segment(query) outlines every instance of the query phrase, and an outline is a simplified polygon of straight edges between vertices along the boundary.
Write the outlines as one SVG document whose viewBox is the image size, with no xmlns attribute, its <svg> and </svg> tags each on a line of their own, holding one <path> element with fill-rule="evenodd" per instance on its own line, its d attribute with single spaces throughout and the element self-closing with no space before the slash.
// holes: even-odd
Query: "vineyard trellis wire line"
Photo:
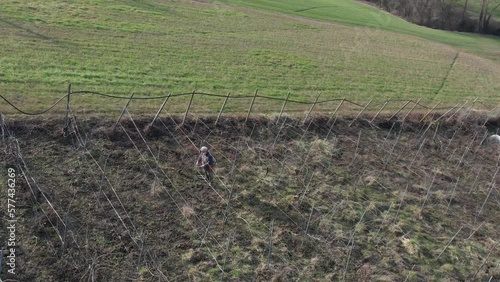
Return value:
<svg viewBox="0 0 500 282">
<path fill-rule="evenodd" d="M 227 157 L 224 154 L 221 150 L 217 150 L 215 146 L 212 146 L 214 152 L 215 152 L 231 163 L 231 160 Z M 180 128 L 180 130 L 186 139 L 188 139 L 191 144 L 197 149 L 190 137 Z M 227 186 L 222 179 L 216 172 L 215 175 L 220 182 L 226 189 L 227 192 Z M 237 171 L 241 174 L 244 172 L 240 171 L 236 165 L 236 160 L 232 162 L 232 165 L 236 171 Z M 176 123 L 172 116 L 168 115 L 172 122 L 178 126 L 180 125 Z M 172 132 L 170 132 L 178 144 L 180 144 L 176 137 L 175 136 Z M 241 145 L 237 145 L 239 146 L 236 146 L 236 151 L 240 150 Z M 185 149 L 181 146 L 182 150 L 187 154 L 189 154 L 186 149 Z M 281 210 L 289 219 L 293 221 L 285 212 Z M 212 145 L 207 141 L 205 141 L 205 144 L 210 145 Z M 203 121 L 199 121 L 204 124 L 203 125 L 208 127 Z M 162 122 L 164 126 L 168 129 L 166 125 Z M 300 227 L 296 222 L 295 224 L 299 227 Z M 249 221 L 245 220 L 243 221 L 247 222 Z"/>
<path fill-rule="evenodd" d="M 174 183 L 170 178 L 165 172 L 164 170 L 160 168 L 158 159 L 154 155 L 150 147 L 147 143 L 133 119 L 131 114 L 127 112 L 129 117 L 133 124 L 137 132 L 143 141 L 148 151 L 150 152 L 153 159 L 157 166 L 163 174 L 167 179 L 176 192 L 176 193 L 180 195 L 184 202 L 187 204 L 187 200 L 182 195 Z M 216 264 L 223 274 L 224 272 L 223 268 L 219 264 L 215 256 L 210 249 L 206 246 Z M 137 146 L 126 130 L 122 125 L 121 128 L 126 134 L 128 138 L 134 145 L 134 146 L 139 152 L 142 156 L 142 154 Z M 212 187 L 211 187 L 214 192 L 225 202 L 227 201 Z M 222 246 L 218 242 L 216 238 L 208 232 L 208 233 L 216 242 L 220 246 Z M 201 219 L 195 214 L 195 217 L 203 224 Z M 155 173 L 155 177 L 158 178 L 158 177 Z M 141 158 L 146 161 L 144 157 Z M 176 137 L 173 135 L 174 139 Z M 205 228 L 205 226 L 202 227 Z M 196 227 L 195 230 L 196 232 Z M 182 214 L 182 210 L 181 211 Z"/>
<path fill-rule="evenodd" d="M 195 144 L 197 140 L 201 140 L 205 143 L 210 144 L 209 139 L 210 135 L 213 133 L 213 129 L 201 119 L 197 119 L 195 126 L 192 131 L 193 137 L 188 136 L 188 134 L 175 120 L 169 113 L 168 116 L 171 120 L 180 130 L 177 131 L 190 142 L 191 146 L 197 149 L 197 147 Z M 350 234 L 349 239 L 345 247 L 349 248 L 349 254 L 346 260 L 344 273 L 344 277 L 347 272 L 350 262 L 350 256 L 354 247 L 354 243 L 355 239 L 354 236 L 356 228 L 359 224 L 364 223 L 363 218 L 368 211 L 366 208 L 361 217 L 354 226 L 352 226 L 350 231 L 345 232 L 344 236 L 346 234 Z M 300 136 L 300 142 L 304 139 L 311 127 L 311 125 L 315 126 L 323 134 L 329 135 L 332 128 L 333 124 L 329 127 L 328 133 L 325 128 L 315 122 L 312 118 L 311 121 L 307 126 L 295 128 L 291 130 L 296 130 L 296 133 Z M 142 135 L 140 130 L 137 125 L 134 121 L 131 114 L 126 108 L 125 111 L 128 115 L 133 124 L 135 129 L 143 141 L 146 148 L 150 153 L 154 163 L 159 167 L 159 157 L 155 157 L 155 155 L 145 139 Z M 450 144 L 455 136 L 456 130 L 450 139 L 444 135 L 442 137 L 437 131 L 437 127 L 433 137 L 427 135 L 432 135 L 432 131 L 433 130 L 429 131 L 430 127 L 426 127 L 425 131 L 423 126 L 419 132 L 422 136 L 423 140 L 433 140 L 441 137 L 449 140 Z M 256 126 L 254 123 L 252 129 L 246 137 L 239 140 L 240 143 L 235 146 L 235 150 L 241 150 L 243 141 L 243 139 L 246 139 L 246 144 L 249 149 L 256 147 L 250 142 L 256 142 L 252 137 L 255 131 Z M 150 162 L 148 161 L 148 157 L 143 156 L 143 151 L 139 148 L 135 142 L 128 133 L 125 127 L 119 122 L 120 127 L 125 133 L 135 148 L 139 153 L 146 164 L 154 171 L 154 166 L 151 166 Z M 282 132 L 282 130 L 287 123 L 288 117 L 287 119 L 286 115 L 281 128 L 276 135 L 275 139 L 273 134 L 274 143 L 273 148 L 276 143 L 278 139 L 286 139 L 294 136 L 289 136 L 287 131 Z M 236 157 L 232 159 L 223 154 L 222 150 L 218 149 L 214 146 L 211 147 L 216 148 L 216 152 L 218 153 L 233 166 L 236 171 L 242 173 L 242 170 L 236 164 Z M 311 147 L 309 147 L 306 154 L 305 152 L 302 156 L 306 156 L 304 163 L 305 173 L 304 178 L 308 175 L 309 169 L 313 170 L 310 177 L 311 180 L 314 175 L 314 168 L 310 168 L 311 165 L 306 164 L 310 153 Z M 272 162 L 276 161 L 280 164 L 282 169 L 279 172 L 279 177 L 282 178 L 285 174 L 285 170 L 287 167 L 286 157 L 285 155 L 283 160 L 272 157 Z M 184 148 L 179 140 L 180 136 L 177 134 L 170 131 L 167 126 L 162 119 L 159 119 L 161 122 L 178 144 L 180 144 L 184 151 L 186 156 L 190 155 L 188 151 Z M 360 182 L 361 176 L 362 178 L 367 171 L 361 171 L 361 169 L 365 169 L 363 164 L 359 173 L 352 177 L 349 181 L 353 186 Z M 203 126 L 209 130 L 209 134 L 205 136 L 198 135 L 195 131 L 196 127 L 198 123 Z M 203 222 L 199 217 L 198 219 L 203 229 L 205 229 L 205 235 L 202 235 L 204 239 L 208 233 L 209 238 L 210 237 L 214 236 L 210 230 L 208 225 L 203 224 Z M 304 228 L 299 224 L 303 222 L 296 222 L 284 211 L 279 207 L 279 206 L 275 206 L 283 213 L 293 222 L 294 222 L 298 230 L 304 230 Z M 467 151 L 469 151 L 472 146 L 475 142 L 479 146 L 481 145 L 475 137 L 471 142 L 469 146 L 464 150 L 462 157 L 466 155 Z M 387 152 L 390 151 L 385 149 L 385 145 L 391 145 L 389 140 L 386 138 L 384 143 L 380 145 L 378 143 L 377 146 L 380 150 Z M 396 148 L 399 144 L 401 148 L 406 144 L 402 143 L 398 144 L 400 135 L 403 132 L 398 130 L 397 135 L 396 141 L 392 147 L 392 148 Z M 390 206 L 386 215 L 382 217 L 380 226 L 378 226 L 377 232 L 377 236 L 384 223 L 390 212 Z M 208 247 L 208 250 L 215 261 L 218 267 L 222 271 L 221 275 L 224 275 L 224 267 L 221 267 L 217 261 L 216 257 Z M 356 144 L 356 148 L 358 148 L 361 142 L 366 141 L 358 134 L 358 140 L 352 140 L 352 144 Z M 400 157 L 404 152 L 404 150 L 399 150 L 399 154 L 396 159 L 396 161 L 400 161 L 396 164 L 404 165 L 404 161 Z M 412 165 L 415 161 L 420 161 L 418 152 L 411 161 L 410 167 L 407 168 L 411 171 Z M 173 189 L 177 188 L 177 185 L 174 184 L 165 171 L 161 171 L 163 172 L 163 176 L 167 177 L 169 182 L 171 182 Z M 192 226 L 197 235 L 201 237 L 203 230 L 199 230 L 199 228 L 192 224 Z M 226 208 L 228 212 L 233 208 L 229 206 L 229 202 L 233 199 L 230 197 L 226 197 L 228 198 L 227 202 L 221 197 L 227 205 Z M 226 191 L 230 193 L 228 187 L 221 178 L 217 174 L 217 177 L 223 185 Z M 182 209 L 177 205 L 177 201 L 173 196 L 169 195 L 183 216 L 186 217 L 182 213 Z M 224 246 L 216 239 L 218 238 L 213 237 L 214 241 L 219 247 L 223 252 Z M 459 109 L 451 115 L 455 115 L 462 107 L 454 106 L 456 107 L 449 108 L 448 114 L 454 109 L 457 108 Z M 252 222 L 252 224 L 259 224 L 268 230 L 270 230 L 269 226 L 265 223 L 260 223 Z M 419 151 L 425 144 L 419 140 L 417 140 L 415 145 L 421 145 L 417 147 L 419 147 Z M 307 219 L 294 205 L 291 206 L 298 212 L 302 219 Z M 180 191 L 176 191 L 186 204 L 188 202 L 184 197 Z M 449 159 L 448 157 L 447 164 L 455 160 L 452 155 Z M 404 195 L 402 196 L 398 211 L 398 213 L 404 200 Z M 350 163 L 357 164 L 359 161 L 354 158 Z M 100 171 L 104 181 L 106 175 L 104 171 Z M 489 196 L 494 187 L 490 186 L 491 188 L 487 190 Z M 83 138 L 80 133 L 77 132 L 79 140 L 83 140 Z M 424 172 L 425 177 L 423 177 L 424 183 L 425 183 L 428 174 Z M 127 217 L 133 227 L 133 223 L 131 217 L 127 216 Z M 434 180 L 433 180 L 428 188 L 429 188 L 428 193 L 432 187 Z M 444 114 L 440 116 L 439 115 L 438 120 L 442 119 L 446 115 Z M 157 180 L 161 177 L 155 173 L 155 180 Z M 123 205 L 120 199 L 117 194 L 116 196 L 121 205 Z M 319 203 L 324 204 L 323 199 L 318 199 Z M 311 209 L 311 213 L 309 217 L 311 219 L 314 209 Z M 81 145 L 85 148 L 86 144 L 82 141 Z M 483 205 L 487 203 L 488 197 L 486 197 Z M 458 165 L 456 166 L 451 166 L 451 168 L 458 169 Z M 283 262 L 287 263 L 286 259 L 281 257 Z M 350 210 L 356 210 L 351 205 Z M 306 186 L 305 182 L 301 184 L 306 188 Z M 317 216 L 316 219 L 321 217 L 321 211 L 319 216 Z M 131 99 L 127 97 L 122 98 L 129 100 Z M 325 201 L 327 205 L 331 204 L 331 200 L 330 203 Z M 309 226 L 309 221 L 304 225 Z M 277 242 L 282 242 L 278 237 Z M 189 93 L 185 95 L 193 95 L 193 93 Z M 436 176 L 436 172 L 430 175 Z M 167 188 L 163 187 L 168 193 L 169 193 Z M 192 222 L 186 218 L 186 219 L 190 224 Z M 495 180 L 496 173 L 493 177 L 493 180 Z M 251 98 L 254 96 L 249 96 L 245 98 Z M 348 202 L 347 196 L 344 200 Z M 425 199 L 422 206 L 422 208 L 425 204 Z M 373 226 L 371 230 L 375 231 L 374 227 Z M 132 238 L 132 234 L 130 231 L 129 234 Z M 137 244 L 134 238 L 131 239 Z M 127 213 L 126 209 L 122 206 L 126 213 Z M 329 214 L 327 213 L 322 215 L 325 216 Z M 387 137 L 392 133 L 390 131 Z M 380 215 L 383 215 L 383 212 L 380 212 Z M 227 248 L 226 248 L 225 254 L 227 254 Z M 282 133 L 283 137 L 279 138 Z M 445 152 L 449 149 L 446 147 Z M 355 154 L 359 151 L 356 149 Z M 390 160 L 390 156 L 386 159 Z M 126 229 L 128 229 L 126 225 L 124 225 Z M 389 244 L 385 241 L 385 245 Z M 333 136 L 334 139 L 338 136 Z M 389 150 L 392 152 L 394 149 Z M 235 201 L 239 201 L 236 198 Z M 396 214 L 396 218 L 399 216 Z M 443 249 L 443 253 L 446 248 Z M 458 128 L 460 129 L 462 125 Z M 393 129 L 391 126 L 391 131 Z M 119 214 L 117 213 L 117 214 L 119 218 Z M 223 256 L 226 258 L 228 256 Z M 224 259 L 224 264 L 226 261 Z M 279 225 L 276 227 L 279 228 Z M 337 117 L 335 114 L 335 118 Z M 334 122 L 335 124 L 336 118 Z M 424 131 L 421 133 L 423 129 Z M 196 140 L 192 140 L 195 138 Z M 331 209 L 335 208 L 335 206 Z M 451 243 L 451 239 L 449 242 Z M 247 220 L 244 221 L 248 222 Z M 392 201 L 391 204 L 392 207 Z M 306 233 L 307 236 L 307 230 Z"/>
<path fill-rule="evenodd" d="M 120 214 L 116 213 L 118 217 L 120 216 L 118 215 Z M 136 148 L 138 149 L 137 146 Z M 109 197 L 108 200 L 109 202 Z M 221 270 L 223 271 L 222 268 Z M 105 175 L 104 173 L 103 175 Z M 122 126 L 122 128 L 123 128 L 123 127 Z M 80 139 L 81 139 L 81 138 L 80 137 Z M 95 159 L 94 160 L 95 162 Z M 115 211 L 116 211 L 116 210 L 115 209 Z M 123 224 L 123 221 L 122 222 Z M 125 227 L 126 227 L 126 226 L 125 225 Z M 215 259 L 215 258 L 214 257 L 214 259 Z"/>
<path fill-rule="evenodd" d="M 127 231 L 127 233 L 136 246 L 137 244 L 138 248 L 139 246 L 136 239 L 132 236 L 134 235 L 129 229 L 121 218 L 120 214 L 118 212 L 114 207 L 110 200 L 105 193 L 101 190 L 104 194 L 106 198 L 106 199 L 111 206 Z M 92 159 L 96 165 L 100 167 L 97 161 L 86 146 L 87 144 L 80 143 L 85 151 L 85 155 L 89 155 Z M 106 177 L 105 170 L 101 169 L 102 180 L 100 182 L 102 186 L 102 181 L 106 178 L 108 185 L 112 185 L 109 179 Z M 122 207 L 125 211 L 129 220 L 134 227 L 135 231 L 135 227 L 131 220 L 131 218 L 126 210 L 124 206 Z M 79 141 L 83 140 L 78 130 L 75 132 Z M 94 177 L 96 176 L 88 163 L 87 164 L 88 166 L 92 173 L 93 173 Z M 149 258 L 150 257 L 151 261 L 154 261 L 153 257 L 152 259 L 152 254 L 148 253 Z M 166 276 L 160 271 L 162 270 L 157 269 L 162 276 Z M 172 197 L 172 200 L 174 200 L 174 204 L 176 204 L 176 202 Z M 167 194 L 171 195 L 170 194 L 167 189 Z M 180 211 L 181 211 L 181 207 L 178 207 Z M 119 199 L 117 194 L 115 194 L 118 199 Z M 76 120 L 74 120 L 75 125 L 76 124 Z M 121 200 L 118 201 L 121 203 Z"/>
<path fill-rule="evenodd" d="M 38 208 L 42 212 L 45 218 L 48 222 L 61 242 L 63 249 L 63 255 L 64 253 L 64 248 L 67 244 L 66 237 L 66 233 L 69 233 L 78 250 L 82 248 L 75 237 L 75 233 L 70 228 L 65 220 L 62 219 L 57 211 L 57 206 L 51 202 L 44 191 L 40 187 L 36 181 L 32 171 L 29 169 L 21 151 L 21 147 L 18 140 L 14 135 L 12 131 L 7 128 L 2 121 L 2 134 L 7 136 L 6 152 L 10 149 L 10 153 L 14 158 L 16 165 L 19 169 L 21 178 L 24 180 L 30 191 L 33 197 L 32 200 L 36 205 L 35 206 L 34 212 L 38 213 Z M 39 196 L 40 194 L 53 212 L 59 220 L 53 222 L 49 216 L 49 214 L 43 207 L 43 201 L 39 201 Z M 61 231 L 57 228 L 59 221 L 64 227 L 65 234 L 61 236 Z M 71 262 L 76 266 L 76 260 L 73 254 L 70 254 Z M 2 142 L 6 141 L 4 138 Z"/>
<path fill-rule="evenodd" d="M 383 221 L 381 225 L 382 227 L 383 223 Z M 201 122 L 203 122 L 202 120 Z M 197 122 L 198 122 L 198 121 L 197 120 Z M 379 230 L 380 230 L 380 229 L 379 228 Z M 377 231 L 377 233 L 378 233 L 378 232 Z"/>
<path fill-rule="evenodd" d="M 194 145 L 194 142 L 190 140 L 189 136 L 181 129 L 182 135 L 188 139 L 190 143 Z M 210 128 L 204 123 L 200 119 L 200 122 L 210 130 Z M 221 155 L 222 157 L 227 159 L 222 152 L 217 151 L 217 153 L 221 153 Z M 293 221 L 285 212 L 281 210 L 289 219 Z M 175 123 L 175 121 L 169 114 L 169 118 Z M 222 182 L 225 187 L 225 185 L 221 179 L 221 184 Z M 184 148 L 183 150 L 187 153 L 187 152 Z M 175 135 L 173 135 L 176 140 L 178 138 L 175 138 Z M 208 146 L 210 143 L 207 142 Z M 301 227 L 297 225 L 297 227 L 298 227 L 300 228 Z M 178 141 L 179 140 L 175 141 L 178 142 Z M 235 169 L 238 170 L 238 168 Z M 217 147 L 212 147 L 215 148 Z M 233 165 L 234 167 L 234 162 Z M 247 222 L 246 219 L 245 221 Z M 265 225 L 267 224 L 262 224 Z M 215 150 L 214 152 L 216 152 Z M 242 173 L 241 171 L 240 173 Z"/>
<path fill-rule="evenodd" d="M 364 105 L 352 100 L 344 98 L 334 98 L 319 100 L 319 94 L 314 101 L 305 101 L 289 99 L 290 93 L 284 98 L 260 95 L 256 91 L 255 95 L 225 95 L 194 91 L 190 92 L 153 96 L 140 97 L 132 95 L 127 97 L 92 91 L 83 90 L 71 91 L 71 83 L 68 86 L 68 93 L 55 100 L 52 104 L 45 109 L 35 112 L 30 112 L 23 110 L 4 96 L 0 94 L 0 98 L 3 100 L 15 110 L 19 113 L 32 116 L 45 114 L 53 109 L 62 101 L 66 99 L 69 107 L 69 98 L 73 95 L 94 95 L 113 99 L 132 100 L 151 100 L 166 99 L 185 96 L 205 96 L 210 97 L 225 98 L 224 104 L 229 99 L 253 99 L 257 98 L 284 102 L 283 107 L 289 102 L 295 104 L 312 105 L 311 110 L 318 104 L 340 101 L 345 102 L 353 106 L 360 108 L 371 106 L 372 107 L 376 107 L 383 105 L 379 112 L 383 110 L 388 103 L 403 102 L 407 103 L 399 110 L 401 110 L 410 103 L 413 103 L 414 107 L 418 106 L 423 109 L 430 109 L 431 111 L 450 110 L 456 107 L 437 107 L 437 103 L 433 108 L 421 103 L 421 98 L 416 100 L 410 99 L 395 99 L 391 98 L 379 101 L 378 103 Z M 490 108 L 490 106 L 483 102 L 478 100 L 478 96 L 473 102 L 479 104 L 486 109 Z M 224 105 L 221 109 L 221 113 L 224 108 Z M 253 109 L 249 108 L 249 113 Z"/>
</svg>

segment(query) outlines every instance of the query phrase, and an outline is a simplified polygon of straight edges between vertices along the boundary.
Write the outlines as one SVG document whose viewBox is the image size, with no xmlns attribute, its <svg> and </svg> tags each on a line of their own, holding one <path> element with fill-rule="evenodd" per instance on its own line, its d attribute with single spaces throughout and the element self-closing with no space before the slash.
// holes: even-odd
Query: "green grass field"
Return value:
<svg viewBox="0 0 500 282">
<path fill-rule="evenodd" d="M 313 100 L 319 93 L 323 99 L 341 97 L 359 101 L 392 98 L 421 98 L 429 102 L 440 100 L 451 103 L 478 97 L 488 103 L 497 102 L 500 85 L 500 65 L 498 61 L 500 40 L 491 38 L 430 30 L 409 24 L 367 6 L 346 1 L 335 1 L 337 8 L 313 9 L 294 14 L 322 20 L 317 21 L 251 9 L 228 6 L 220 2 L 211 3 L 156 1 L 49 1 L 5 0 L 0 9 L 0 93 L 24 109 L 33 111 L 45 108 L 53 101 L 66 93 L 67 83 L 71 81 L 73 90 L 88 90 L 124 96 L 148 96 L 187 92 L 195 90 L 219 94 L 250 95 L 258 88 L 261 95 L 283 97 L 290 91 L 292 99 Z M 72 97 L 73 108 L 90 113 L 121 109 L 126 102 L 104 100 L 95 96 Z M 254 7 L 288 13 L 293 10 L 326 5 L 328 1 L 289 1 L 286 10 L 284 5 L 269 7 L 269 1 L 252 1 Z M 222 100 L 198 100 L 194 104 L 210 111 L 218 110 Z M 149 114 L 158 108 L 161 101 L 137 103 L 136 110 Z M 241 100 L 240 104 L 227 105 L 231 111 L 247 110 L 248 101 Z M 186 98 L 169 106 L 171 110 L 184 110 Z M 14 112 L 3 101 L 0 105 L 0 112 Z M 263 110 L 267 105 L 262 103 L 255 110 Z M 225 1 L 232 4 L 243 4 L 236 1 Z M 326 23 L 324 19 L 339 24 Z M 62 105 L 57 110 L 64 110 Z"/>
<path fill-rule="evenodd" d="M 482 36 L 475 34 L 451 32 L 436 30 L 412 24 L 373 7 L 351 0 L 317 0 L 307 1 L 301 0 L 283 1 L 261 0 L 252 1 L 234 0 L 218 0 L 224 3 L 244 6 L 266 10 L 270 10 L 292 15 L 316 19 L 329 22 L 358 26 L 371 29 L 380 30 L 385 30 L 415 36 L 462 49 L 482 54 L 497 59 L 500 53 L 500 38 Z M 477 1 L 471 1 L 471 8 L 477 7 Z"/>
</svg>

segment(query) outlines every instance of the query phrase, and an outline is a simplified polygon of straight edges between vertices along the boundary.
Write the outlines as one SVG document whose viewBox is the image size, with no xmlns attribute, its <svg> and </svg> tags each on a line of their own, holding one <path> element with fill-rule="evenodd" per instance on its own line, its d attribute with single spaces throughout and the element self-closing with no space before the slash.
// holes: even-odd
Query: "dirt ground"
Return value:
<svg viewBox="0 0 500 282">
<path fill-rule="evenodd" d="M 44 118 L 6 117 L 3 127 L 0 158 L 4 166 L 16 167 L 17 277 L 20 281 L 271 281 L 432 281 L 500 281 L 500 249 L 498 241 L 500 215 L 499 180 L 500 145 L 486 143 L 487 136 L 499 132 L 500 118 L 488 117 L 476 111 L 449 116 L 416 114 L 405 119 L 367 116 L 334 118 L 318 116 L 304 121 L 289 117 L 267 118 L 224 117 L 219 120 L 211 116 L 188 120 L 182 125 L 182 117 L 160 118 L 151 124 L 152 117 L 123 118 L 122 122 L 96 117 L 72 118 L 66 128 L 64 118 Z M 207 146 L 217 161 L 214 180 L 210 184 L 194 166 L 200 146 Z M 8 213 L 5 203 L 0 210 L 4 219 Z M 1 279 L 15 278 L 6 274 L 5 264 Z"/>
</svg>

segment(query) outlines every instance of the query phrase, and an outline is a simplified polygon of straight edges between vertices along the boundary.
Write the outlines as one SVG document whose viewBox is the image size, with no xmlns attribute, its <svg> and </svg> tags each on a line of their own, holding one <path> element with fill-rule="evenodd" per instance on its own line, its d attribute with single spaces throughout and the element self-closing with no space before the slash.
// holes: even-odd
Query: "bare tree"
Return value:
<svg viewBox="0 0 500 282">
<path fill-rule="evenodd" d="M 480 32 L 483 33 L 487 31 L 489 24 L 495 10 L 499 7 L 500 7 L 500 1 L 498 0 L 481 0 L 481 8 L 478 21 L 478 25 L 476 27 L 476 32 Z"/>
<path fill-rule="evenodd" d="M 484 31 L 488 31 L 487 30 L 489 26 L 490 21 L 493 15 L 494 11 L 500 7 L 500 1 L 496 1 L 499 3 L 494 3 L 493 7 L 489 10 L 487 14 L 488 14 L 485 19 L 485 22 L 483 26 L 484 30 Z"/>
<path fill-rule="evenodd" d="M 480 33 L 494 33 L 489 23 L 493 21 L 495 11 L 500 8 L 500 0 L 479 0 L 480 8 L 479 17 L 472 19 L 467 13 L 471 2 L 467 0 L 462 4 L 463 0 L 366 0 L 374 3 L 380 8 L 403 17 L 408 20 L 415 23 L 433 28 L 449 30 L 453 30 L 472 31 Z"/>
<path fill-rule="evenodd" d="M 467 10 L 468 6 L 468 1 L 470 0 L 465 0 L 464 6 L 461 16 L 460 24 L 462 25 L 464 22 L 465 18 L 465 14 Z"/>
</svg>

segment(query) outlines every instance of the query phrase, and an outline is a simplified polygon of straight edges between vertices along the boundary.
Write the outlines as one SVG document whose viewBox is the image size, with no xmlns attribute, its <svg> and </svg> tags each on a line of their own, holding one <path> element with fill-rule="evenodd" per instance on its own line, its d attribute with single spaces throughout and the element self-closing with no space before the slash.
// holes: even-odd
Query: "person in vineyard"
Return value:
<svg viewBox="0 0 500 282">
<path fill-rule="evenodd" d="M 213 179 L 214 173 L 213 169 L 215 165 L 215 160 L 213 156 L 209 152 L 207 147 L 204 146 L 200 148 L 200 154 L 197 160 L 196 165 L 198 168 L 203 169 L 206 177 L 210 183 Z"/>
</svg>

